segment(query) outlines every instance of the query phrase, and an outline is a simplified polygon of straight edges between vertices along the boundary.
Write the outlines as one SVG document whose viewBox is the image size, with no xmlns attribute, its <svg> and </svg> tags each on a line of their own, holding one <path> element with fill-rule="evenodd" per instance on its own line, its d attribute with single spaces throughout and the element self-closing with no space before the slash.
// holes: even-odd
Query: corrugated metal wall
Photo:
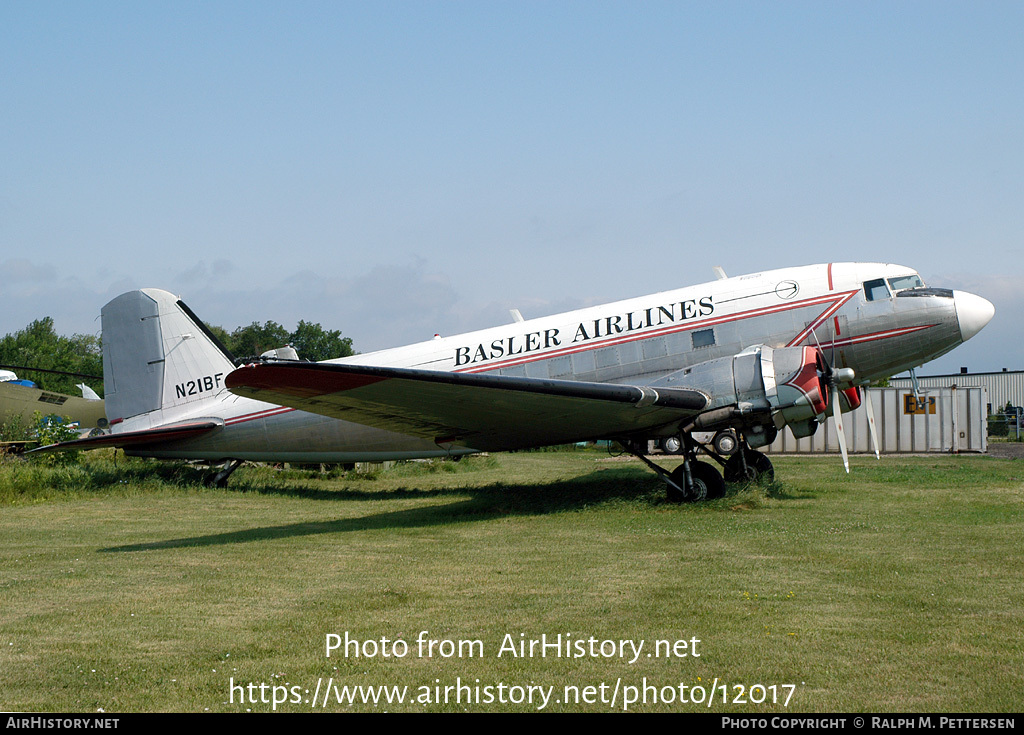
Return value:
<svg viewBox="0 0 1024 735">
<path fill-rule="evenodd" d="M 929 401 L 927 412 L 917 412 L 910 388 L 871 388 L 871 396 L 881 453 L 972 452 L 987 452 L 986 405 L 988 401 L 986 390 L 981 387 L 932 389 L 925 398 Z M 810 437 L 797 440 L 786 426 L 766 451 L 777 453 L 836 453 L 840 451 L 833 422 L 830 418 Z M 854 453 L 873 453 L 865 410 L 862 406 L 859 410 L 843 414 L 849 452 Z"/>
<path fill-rule="evenodd" d="M 992 408 L 992 412 L 997 413 L 1009 402 L 1016 406 L 1024 406 L 1024 371 L 1002 372 L 929 376 L 918 376 L 922 391 L 955 385 L 961 388 L 968 387 L 984 387 L 988 392 L 988 401 Z M 911 388 L 911 379 L 901 377 L 899 378 L 890 378 L 889 383 L 891 387 Z"/>
</svg>

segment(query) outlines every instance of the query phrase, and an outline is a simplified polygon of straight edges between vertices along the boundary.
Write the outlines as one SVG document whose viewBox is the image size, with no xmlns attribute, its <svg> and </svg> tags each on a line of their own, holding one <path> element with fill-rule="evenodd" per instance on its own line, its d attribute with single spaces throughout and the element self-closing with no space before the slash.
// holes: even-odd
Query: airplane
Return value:
<svg viewBox="0 0 1024 735">
<path fill-rule="evenodd" d="M 26 423 L 31 422 L 36 414 L 66 417 L 86 431 L 93 429 L 98 430 L 106 426 L 104 402 L 94 391 L 83 383 L 78 385 L 82 393 L 82 397 L 59 393 L 39 388 L 34 382 L 20 379 L 12 370 L 0 369 L 0 423 L 17 420 Z M 78 375 L 61 371 L 17 367 L 36 372 Z"/>
<path fill-rule="evenodd" d="M 184 302 L 164 290 L 148 289 L 124 293 L 102 308 L 104 384 L 109 434 L 48 446 L 42 450 L 120 446 L 128 455 L 205 461 L 223 467 L 208 480 L 219 487 L 243 461 L 351 463 L 358 461 L 444 457 L 615 438 L 664 480 L 671 501 L 692 501 L 723 496 L 727 481 L 774 476 L 772 464 L 762 451 L 785 425 L 798 437 L 809 436 L 830 412 L 842 433 L 841 413 L 870 405 L 865 388 L 869 383 L 915 367 L 944 354 L 980 331 L 995 314 L 990 301 L 970 293 L 926 286 L 916 271 L 899 265 L 874 263 L 828 263 L 772 270 L 728 279 L 719 268 L 716 281 L 476 331 L 324 362 L 258 358 L 239 365 Z M 646 457 L 647 441 L 674 437 L 682 448 L 683 462 L 671 473 Z M 732 441 L 699 443 L 703 431 Z M 723 470 L 697 457 L 710 456 Z M 839 435 L 846 464 L 845 436 Z"/>
</svg>

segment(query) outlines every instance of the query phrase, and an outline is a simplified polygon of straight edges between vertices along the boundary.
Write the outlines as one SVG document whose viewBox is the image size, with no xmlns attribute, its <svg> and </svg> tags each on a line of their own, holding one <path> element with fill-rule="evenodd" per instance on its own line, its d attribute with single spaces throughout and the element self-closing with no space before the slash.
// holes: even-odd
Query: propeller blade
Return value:
<svg viewBox="0 0 1024 735">
<path fill-rule="evenodd" d="M 835 335 L 833 331 L 831 361 L 826 361 L 814 330 L 810 331 L 818 349 L 817 353 L 819 382 L 822 386 L 826 385 L 831 389 L 829 393 L 829 400 L 832 404 L 833 418 L 846 472 L 850 472 L 844 424 L 842 420 L 839 390 L 840 383 L 852 384 L 855 376 L 854 371 L 849 368 L 836 369 L 834 365 Z M 827 416 L 827 406 L 825 412 Z"/>
<path fill-rule="evenodd" d="M 880 451 L 872 405 L 870 397 L 870 390 L 865 386 L 862 390 L 863 392 L 864 404 L 872 445 L 876 458 L 880 460 Z"/>
<path fill-rule="evenodd" d="M 831 333 L 831 342 L 829 362 L 830 366 L 834 366 L 836 364 L 835 357 L 835 346 L 836 338 L 837 322 L 836 321 L 830 329 Z"/>
<path fill-rule="evenodd" d="M 837 436 L 843 459 L 844 467 L 847 473 L 850 473 L 845 432 L 841 414 L 839 392 L 837 387 L 833 387 L 832 399 L 833 407 L 833 419 L 836 426 Z"/>
</svg>

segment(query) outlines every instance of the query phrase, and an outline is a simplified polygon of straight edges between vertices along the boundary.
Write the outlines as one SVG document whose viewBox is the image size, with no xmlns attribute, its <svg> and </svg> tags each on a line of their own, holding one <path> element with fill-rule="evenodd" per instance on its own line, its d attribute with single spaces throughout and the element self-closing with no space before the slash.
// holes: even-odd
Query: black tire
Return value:
<svg viewBox="0 0 1024 735">
<path fill-rule="evenodd" d="M 691 460 L 690 465 L 693 483 L 693 493 L 681 493 L 672 486 L 668 486 L 668 499 L 672 502 L 698 502 L 722 497 L 725 492 L 725 482 L 721 474 L 710 464 Z M 671 473 L 670 479 L 685 490 L 685 465 L 680 465 Z"/>
<path fill-rule="evenodd" d="M 695 485 L 699 482 L 703 484 L 705 488 L 705 500 L 711 500 L 723 497 L 726 490 L 726 485 L 723 477 L 713 465 L 702 462 L 693 462 L 691 464 Z"/>
<path fill-rule="evenodd" d="M 739 448 L 739 440 L 735 432 L 731 430 L 724 430 L 719 432 L 713 437 L 712 444 L 715 451 L 721 455 L 725 456 L 729 456 L 735 453 Z"/>
<path fill-rule="evenodd" d="M 765 454 L 749 448 L 744 448 L 742 458 L 740 451 L 733 455 L 726 463 L 724 469 L 724 480 L 729 483 L 737 483 L 765 481 L 770 483 L 774 478 L 774 469 L 770 460 Z M 743 456 L 746 461 L 746 473 L 743 464 Z"/>
</svg>

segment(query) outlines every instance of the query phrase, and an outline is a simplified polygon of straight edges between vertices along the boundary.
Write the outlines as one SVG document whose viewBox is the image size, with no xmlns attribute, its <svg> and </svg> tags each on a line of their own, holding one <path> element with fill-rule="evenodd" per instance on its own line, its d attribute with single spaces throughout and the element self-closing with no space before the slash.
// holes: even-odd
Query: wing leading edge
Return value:
<svg viewBox="0 0 1024 735">
<path fill-rule="evenodd" d="M 235 394 L 366 425 L 484 451 L 495 451 L 622 436 L 676 423 L 706 409 L 711 399 L 701 391 L 685 389 L 660 389 L 625 385 L 324 363 L 260 363 L 239 368 L 228 375 L 224 385 Z"/>
</svg>

